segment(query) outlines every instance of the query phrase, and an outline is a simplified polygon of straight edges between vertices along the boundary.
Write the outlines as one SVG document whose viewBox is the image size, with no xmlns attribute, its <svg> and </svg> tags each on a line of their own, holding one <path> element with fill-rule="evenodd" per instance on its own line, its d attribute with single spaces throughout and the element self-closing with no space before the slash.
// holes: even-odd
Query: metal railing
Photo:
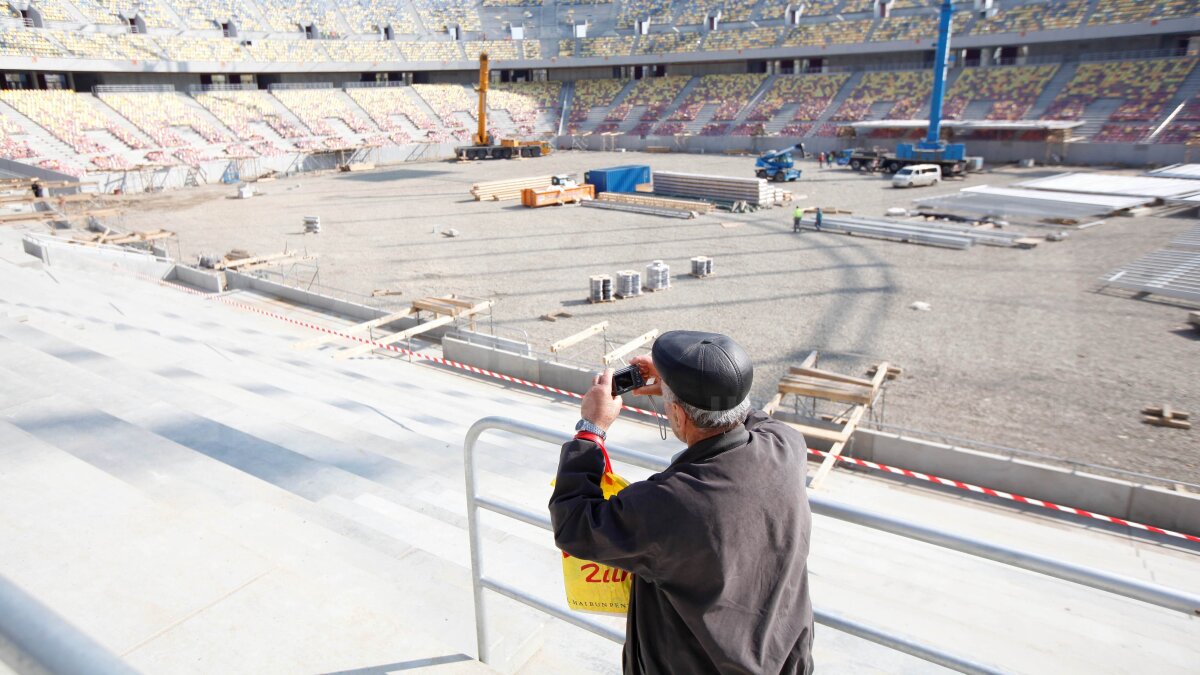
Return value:
<svg viewBox="0 0 1200 675">
<path fill-rule="evenodd" d="M 1131 578 L 923 526 L 844 504 L 819 495 L 808 494 L 812 513 L 882 531 L 1141 601 L 1200 617 L 1200 596 Z M 499 580 L 484 576 L 478 512 L 481 508 L 549 531 L 553 528 L 546 513 L 533 512 L 513 504 L 480 495 L 477 490 L 475 462 L 475 444 L 485 431 L 498 430 L 557 445 L 572 439 L 570 434 L 503 417 L 486 417 L 474 422 L 464 440 L 464 464 L 478 659 L 486 664 L 489 656 L 486 622 L 483 612 L 484 589 L 490 590 L 613 641 L 623 643 L 625 635 L 604 624 L 585 618 L 561 605 L 552 604 Z M 814 608 L 815 621 L 834 629 L 963 673 L 994 673 L 1000 670 L 915 641 L 903 636 L 862 624 L 826 610 Z M 666 470 L 669 461 L 652 455 L 616 446 L 607 446 L 610 459 L 655 471 Z"/>
<path fill-rule="evenodd" d="M 36 672 L 57 675 L 136 675 L 136 671 L 37 600 L 0 575 L 0 661 L 18 673 Z"/>
</svg>

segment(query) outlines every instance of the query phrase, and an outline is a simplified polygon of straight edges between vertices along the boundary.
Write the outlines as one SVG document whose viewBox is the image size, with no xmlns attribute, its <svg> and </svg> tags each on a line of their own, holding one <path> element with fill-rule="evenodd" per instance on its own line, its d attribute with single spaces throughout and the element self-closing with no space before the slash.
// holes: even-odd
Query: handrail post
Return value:
<svg viewBox="0 0 1200 675">
<path fill-rule="evenodd" d="M 464 442 L 464 470 L 466 486 L 467 515 L 469 536 L 474 611 L 477 645 L 477 659 L 482 663 L 487 663 L 489 659 L 486 625 L 484 614 L 484 588 L 482 582 L 482 555 L 479 537 L 478 510 L 476 503 L 477 491 L 474 451 L 475 442 L 485 428 L 480 423 L 492 418 L 486 418 L 475 423 L 470 429 Z"/>
</svg>

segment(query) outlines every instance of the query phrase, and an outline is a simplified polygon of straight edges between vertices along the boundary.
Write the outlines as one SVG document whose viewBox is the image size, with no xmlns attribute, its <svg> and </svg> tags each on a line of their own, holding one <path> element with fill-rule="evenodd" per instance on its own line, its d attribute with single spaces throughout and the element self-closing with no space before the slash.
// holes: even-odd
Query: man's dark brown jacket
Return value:
<svg viewBox="0 0 1200 675">
<path fill-rule="evenodd" d="M 801 434 L 755 410 L 744 425 L 695 444 L 676 457 L 667 470 L 631 485 L 606 502 L 598 485 L 605 464 L 599 448 L 588 440 L 574 440 L 564 444 L 550 508 L 556 544 L 568 554 L 634 573 L 623 661 L 625 673 L 809 673 L 812 669 L 813 620 L 808 587 L 806 560 L 810 544 L 811 518 L 805 489 L 806 449 Z"/>
</svg>

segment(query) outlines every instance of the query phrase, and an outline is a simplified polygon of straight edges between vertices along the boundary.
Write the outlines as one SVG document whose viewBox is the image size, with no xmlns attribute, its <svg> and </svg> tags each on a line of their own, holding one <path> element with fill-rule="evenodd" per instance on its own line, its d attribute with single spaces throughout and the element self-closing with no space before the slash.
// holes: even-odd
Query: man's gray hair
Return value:
<svg viewBox="0 0 1200 675">
<path fill-rule="evenodd" d="M 742 423 L 746 420 L 751 408 L 749 397 L 744 398 L 737 406 L 728 410 L 718 411 L 704 410 L 679 399 L 660 378 L 663 399 L 666 404 L 675 403 L 681 406 L 688 417 L 697 427 L 705 429 L 713 429 L 729 427 Z"/>
</svg>

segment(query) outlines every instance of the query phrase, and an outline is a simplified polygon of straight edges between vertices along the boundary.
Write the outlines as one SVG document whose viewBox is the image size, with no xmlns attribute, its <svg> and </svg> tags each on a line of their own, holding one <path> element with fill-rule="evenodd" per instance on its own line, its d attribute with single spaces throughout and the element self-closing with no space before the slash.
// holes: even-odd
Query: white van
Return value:
<svg viewBox="0 0 1200 675">
<path fill-rule="evenodd" d="M 940 182 L 942 177 L 940 167 L 933 164 L 919 164 L 907 166 L 901 169 L 892 177 L 893 188 L 935 185 Z"/>
</svg>

